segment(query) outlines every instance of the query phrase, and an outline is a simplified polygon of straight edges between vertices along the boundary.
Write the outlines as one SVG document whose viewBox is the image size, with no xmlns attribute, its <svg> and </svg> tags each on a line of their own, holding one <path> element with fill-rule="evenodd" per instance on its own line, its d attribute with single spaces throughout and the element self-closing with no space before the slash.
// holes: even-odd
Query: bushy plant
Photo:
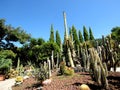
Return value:
<svg viewBox="0 0 120 90">
<path fill-rule="evenodd" d="M 14 78 L 18 76 L 18 71 L 14 69 L 10 69 L 10 70 L 8 74 L 9 79 L 10 78 Z"/>
<path fill-rule="evenodd" d="M 12 58 L 16 57 L 15 56 L 15 54 L 10 50 L 1 50 L 0 53 L 0 74 L 7 74 L 9 71 L 12 65 Z"/>
<path fill-rule="evenodd" d="M 36 69 L 36 73 L 35 76 L 38 81 L 43 81 L 49 78 L 49 74 L 47 68 L 48 67 L 44 67 L 42 66 L 38 69 Z"/>
<path fill-rule="evenodd" d="M 64 73 L 64 75 L 68 75 L 69 76 L 74 75 L 74 69 L 71 68 L 66 66 Z"/>
<path fill-rule="evenodd" d="M 12 64 L 12 63 L 11 59 L 7 59 L 3 58 L 0 57 L 0 74 L 7 74 Z"/>
<path fill-rule="evenodd" d="M 74 74 L 74 69 L 70 68 L 72 67 L 67 67 L 64 61 L 63 60 L 60 64 L 60 74 L 63 75 L 69 75 L 70 76 Z"/>
</svg>

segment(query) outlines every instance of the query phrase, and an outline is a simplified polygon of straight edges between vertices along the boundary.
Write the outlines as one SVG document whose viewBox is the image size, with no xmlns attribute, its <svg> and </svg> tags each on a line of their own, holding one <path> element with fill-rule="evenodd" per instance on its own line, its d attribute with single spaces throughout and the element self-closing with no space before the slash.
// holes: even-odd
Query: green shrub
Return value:
<svg viewBox="0 0 120 90">
<path fill-rule="evenodd" d="M 65 63 L 66 62 L 61 62 L 60 65 L 60 74 L 62 75 L 66 75 L 70 76 L 74 74 L 74 69 L 71 68 L 66 66 Z"/>
<path fill-rule="evenodd" d="M 71 68 L 66 66 L 66 68 L 64 74 L 65 75 L 71 76 L 74 75 L 74 69 Z"/>
</svg>

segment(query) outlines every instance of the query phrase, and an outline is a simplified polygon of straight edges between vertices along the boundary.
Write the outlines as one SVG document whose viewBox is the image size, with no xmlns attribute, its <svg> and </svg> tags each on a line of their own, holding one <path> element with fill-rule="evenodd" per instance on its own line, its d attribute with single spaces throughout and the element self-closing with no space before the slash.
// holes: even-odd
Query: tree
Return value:
<svg viewBox="0 0 120 90">
<path fill-rule="evenodd" d="M 80 30 L 78 31 L 79 37 L 79 42 L 82 43 L 83 43 L 83 37 L 81 31 Z"/>
<path fill-rule="evenodd" d="M 114 27 L 113 29 L 112 27 L 111 33 L 112 39 L 113 39 L 119 42 L 120 44 L 120 27 Z"/>
<path fill-rule="evenodd" d="M 89 28 L 89 40 L 94 40 L 94 38 L 91 28 Z"/>
<path fill-rule="evenodd" d="M 59 47 L 61 47 L 61 40 L 58 30 L 56 32 L 56 42 Z"/>
<path fill-rule="evenodd" d="M 15 46 L 13 42 L 20 42 L 18 43 L 23 44 L 28 41 L 29 41 L 30 37 L 30 35 L 29 34 L 25 34 L 27 33 L 19 27 L 15 28 L 10 25 L 5 25 L 5 20 L 4 19 L 0 19 L 0 48 L 3 48 L 8 49 L 9 47 L 9 49 L 14 47 Z"/>
<path fill-rule="evenodd" d="M 73 25 L 72 27 L 72 31 L 74 44 L 75 50 L 77 51 L 79 43 L 78 36 L 76 30 L 76 29 Z"/>
<path fill-rule="evenodd" d="M 13 51 L 9 50 L 1 50 L 0 53 L 0 74 L 4 74 L 8 73 L 9 70 L 12 65 L 12 58 L 13 60 L 16 56 L 16 55 Z"/>
<path fill-rule="evenodd" d="M 30 43 L 26 44 L 25 44 L 20 48 L 19 49 L 19 55 L 21 62 L 23 65 L 27 64 L 27 62 L 30 62 L 38 66 L 38 58 L 41 51 L 40 47 L 45 43 L 45 40 L 42 38 L 35 39 L 37 38 L 31 38 Z"/>
<path fill-rule="evenodd" d="M 41 45 L 45 43 L 45 40 L 42 38 L 38 38 L 37 43 L 39 45 Z"/>
<path fill-rule="evenodd" d="M 50 36 L 49 40 L 50 42 L 54 42 L 54 32 L 53 25 L 51 25 Z"/>
<path fill-rule="evenodd" d="M 88 32 L 85 26 L 83 26 L 83 31 L 84 41 L 88 41 L 89 40 L 88 36 Z"/>
</svg>

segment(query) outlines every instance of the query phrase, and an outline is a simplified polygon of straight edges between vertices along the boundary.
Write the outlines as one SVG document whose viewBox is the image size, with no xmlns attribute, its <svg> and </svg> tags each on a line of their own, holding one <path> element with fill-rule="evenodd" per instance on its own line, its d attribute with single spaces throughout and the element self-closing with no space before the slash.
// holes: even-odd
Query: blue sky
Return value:
<svg viewBox="0 0 120 90">
<path fill-rule="evenodd" d="M 61 37 L 63 40 L 64 34 L 64 28 L 63 15 L 63 11 L 65 11 L 67 15 L 67 20 L 68 28 L 73 26 L 71 25 L 74 25 L 75 26 L 77 30 L 81 30 L 82 33 L 83 29 L 83 25 L 85 25 L 87 29 L 87 31 L 90 26 L 96 39 L 97 38 L 98 38 L 102 36 L 102 35 L 106 35 L 110 34 L 112 28 L 116 26 L 120 26 L 120 7 L 119 9 L 120 0 L 0 0 L 0 9 L 1 13 L 0 14 L 0 18 L 2 18 L 6 19 L 6 24 L 10 24 L 14 27 L 18 27 L 19 26 L 23 28 L 26 32 L 31 34 L 33 38 L 39 38 L 41 37 L 45 39 L 46 40 L 48 40 L 50 35 L 50 28 L 52 23 L 54 27 L 54 31 L 58 30 Z"/>
</svg>

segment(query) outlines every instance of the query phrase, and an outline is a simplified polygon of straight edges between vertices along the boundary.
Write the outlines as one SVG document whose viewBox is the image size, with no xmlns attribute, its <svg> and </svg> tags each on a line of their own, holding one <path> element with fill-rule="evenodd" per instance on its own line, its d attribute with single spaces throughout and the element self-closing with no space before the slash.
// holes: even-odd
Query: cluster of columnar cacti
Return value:
<svg viewBox="0 0 120 90">
<path fill-rule="evenodd" d="M 103 35 L 102 38 L 102 45 L 98 48 L 102 49 L 100 50 L 100 54 L 99 54 L 103 62 L 106 62 L 108 70 L 109 72 L 112 66 L 113 68 L 114 66 L 114 71 L 116 69 L 117 61 L 118 63 L 118 59 L 117 56 L 118 58 L 115 48 L 114 50 L 115 42 L 114 45 L 110 35 L 107 37 L 105 39 Z"/>
<path fill-rule="evenodd" d="M 91 45 L 92 42 L 88 41 L 86 41 L 78 45 L 78 48 L 77 53 L 74 48 L 74 43 L 72 35 L 68 35 L 67 25 L 66 20 L 66 16 L 65 12 L 63 12 L 64 18 L 65 35 L 64 40 L 64 45 L 66 49 L 62 51 L 66 51 L 65 52 L 64 54 L 67 54 L 63 56 L 65 56 L 65 59 L 69 61 L 66 61 L 70 63 L 70 66 L 74 67 L 76 66 L 76 62 L 81 62 L 81 66 L 85 69 L 83 70 L 89 70 L 90 66 L 90 58 L 91 54 L 90 56 L 88 49 L 91 47 L 94 47 L 92 43 Z M 101 45 L 97 43 L 95 48 L 96 48 L 98 55 L 99 59 L 100 57 L 101 62 L 105 63 L 106 65 L 104 66 L 108 66 L 105 68 L 108 69 L 109 72 L 111 67 L 117 68 L 116 67 L 116 66 L 119 60 L 118 57 L 116 50 L 114 48 L 113 42 L 110 35 L 109 36 L 108 35 L 105 39 L 103 35 L 102 40 L 102 41 Z M 69 65 L 67 63 L 65 64 Z M 95 45 L 95 40 L 94 43 Z"/>
<path fill-rule="evenodd" d="M 46 60 L 48 61 L 43 63 L 45 64 L 40 64 L 40 68 L 38 69 L 36 69 L 36 75 L 35 75 L 37 79 L 38 80 L 43 81 L 50 78 L 51 76 L 51 64 L 49 58 Z"/>
<path fill-rule="evenodd" d="M 108 73 L 106 65 L 106 63 L 103 63 L 98 54 L 97 50 L 93 49 L 95 48 L 91 48 L 89 49 L 90 57 L 90 70 L 92 74 L 93 79 L 100 85 L 102 85 L 106 87 L 108 86 L 107 76 L 108 74 L 106 73 Z"/>
</svg>

